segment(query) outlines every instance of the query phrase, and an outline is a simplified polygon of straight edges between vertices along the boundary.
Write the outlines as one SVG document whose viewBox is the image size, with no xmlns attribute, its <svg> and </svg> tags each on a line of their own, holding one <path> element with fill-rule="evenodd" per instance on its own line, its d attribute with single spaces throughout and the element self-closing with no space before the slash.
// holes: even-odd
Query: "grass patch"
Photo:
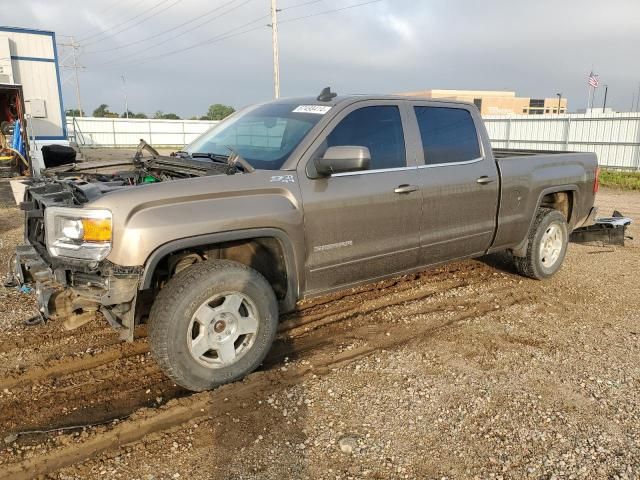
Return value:
<svg viewBox="0 0 640 480">
<path fill-rule="evenodd" d="M 603 169 L 600 174 L 600 183 L 602 186 L 622 189 L 627 190 L 640 190 L 640 172 L 630 172 L 607 170 Z"/>
</svg>

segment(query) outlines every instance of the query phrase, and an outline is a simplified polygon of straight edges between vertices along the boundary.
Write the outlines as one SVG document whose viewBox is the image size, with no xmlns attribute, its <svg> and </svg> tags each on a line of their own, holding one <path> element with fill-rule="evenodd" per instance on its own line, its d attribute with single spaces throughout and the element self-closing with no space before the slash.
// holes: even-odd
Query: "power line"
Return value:
<svg viewBox="0 0 640 480">
<path fill-rule="evenodd" d="M 143 59 L 139 61 L 128 63 L 138 65 L 150 62 L 157 59 L 163 58 L 197 48 L 202 46 L 209 45 L 225 40 L 249 33 L 264 28 L 263 25 L 251 28 L 248 27 L 269 17 L 269 13 L 237 27 L 233 28 L 228 31 L 192 45 Z M 279 21 L 279 24 L 290 23 L 321 15 L 329 14 L 381 2 L 382 0 L 370 0 L 368 1 L 343 7 L 332 9 Z M 104 62 L 101 66 L 107 65 Z"/>
<path fill-rule="evenodd" d="M 346 10 L 381 2 L 382 0 L 370 0 L 370 1 L 348 6 L 323 11 L 307 15 L 287 19 L 280 21 L 280 24 L 292 22 L 327 14 L 334 13 Z"/>
<path fill-rule="evenodd" d="M 97 38 L 104 36 L 112 36 L 115 34 L 123 32 L 143 23 L 177 4 L 183 0 L 178 0 L 163 9 L 152 14 L 130 25 L 125 27 L 129 23 L 149 13 L 171 0 L 162 0 L 152 7 L 144 10 L 142 12 L 126 21 L 103 30 L 80 40 L 80 42 L 85 43 L 85 46 L 90 45 L 102 40 Z M 86 43 L 88 39 L 95 39 L 90 42 Z M 111 33 L 108 32 L 115 29 L 115 31 Z"/>
<path fill-rule="evenodd" d="M 107 28 L 82 38 L 81 37 L 80 41 L 85 41 L 89 39 L 93 38 L 97 36 L 100 36 L 106 33 L 110 30 L 117 28 L 130 22 L 138 18 L 148 12 L 160 6 L 170 0 L 161 0 L 160 2 L 152 7 L 146 9 L 130 18 L 129 19 L 119 23 L 119 24 L 108 27 Z M 143 0 L 135 5 L 136 6 L 144 1 Z"/>
<path fill-rule="evenodd" d="M 108 11 L 113 9 L 128 0 L 116 0 L 116 1 L 112 3 L 103 9 L 97 12 L 97 15 L 100 15 Z M 142 3 L 146 0 L 142 0 L 138 2 L 138 4 Z"/>
<path fill-rule="evenodd" d="M 277 11 L 284 11 L 288 10 L 295 9 L 305 6 L 322 2 L 325 0 L 311 0 L 305 2 L 296 4 L 286 7 L 280 9 Z"/>
<path fill-rule="evenodd" d="M 175 0 L 174 2 L 162 9 L 157 11 L 150 15 L 131 25 L 116 31 L 106 36 L 112 36 L 131 29 L 145 22 L 171 8 L 181 2 L 183 0 Z M 85 44 L 85 46 L 94 44 L 104 40 L 105 39 L 97 39 L 89 43 Z"/>
<path fill-rule="evenodd" d="M 223 40 L 254 31 L 265 28 L 265 25 L 260 25 L 256 27 L 238 32 L 236 31 L 250 26 L 258 22 L 262 22 L 271 16 L 268 14 L 255 19 L 242 25 L 233 28 L 221 34 L 198 43 L 182 48 L 151 57 L 149 57 L 139 61 L 130 62 L 128 63 L 138 65 L 150 62 L 156 59 L 162 58 L 196 48 L 201 46 L 213 44 Z"/>
<path fill-rule="evenodd" d="M 197 17 L 169 29 L 139 40 L 123 45 L 101 50 L 88 51 L 85 53 L 104 53 L 130 47 L 153 39 L 159 37 L 202 19 L 240 0 L 231 0 Z M 153 48 L 190 33 L 199 28 L 238 9 L 253 0 L 245 0 L 244 2 L 231 8 L 230 9 L 191 28 L 176 35 L 170 37 L 148 48 Z M 131 54 L 124 57 L 127 58 L 131 56 Z M 123 56 L 118 59 L 121 60 Z M 136 51 L 132 54 L 135 55 Z"/>
</svg>

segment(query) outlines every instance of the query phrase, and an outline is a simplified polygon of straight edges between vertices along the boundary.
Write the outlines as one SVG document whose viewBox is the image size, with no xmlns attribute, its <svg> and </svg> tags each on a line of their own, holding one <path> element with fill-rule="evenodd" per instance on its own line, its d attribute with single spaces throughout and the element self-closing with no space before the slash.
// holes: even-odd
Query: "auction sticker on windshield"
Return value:
<svg viewBox="0 0 640 480">
<path fill-rule="evenodd" d="M 293 113 L 307 113 L 323 115 L 327 113 L 332 107 L 331 106 L 315 105 L 301 105 L 293 110 Z"/>
</svg>

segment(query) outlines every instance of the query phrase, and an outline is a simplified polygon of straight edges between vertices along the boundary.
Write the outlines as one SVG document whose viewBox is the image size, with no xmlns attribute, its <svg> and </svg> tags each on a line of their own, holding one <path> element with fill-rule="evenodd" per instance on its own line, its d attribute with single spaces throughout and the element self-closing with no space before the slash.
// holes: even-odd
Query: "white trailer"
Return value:
<svg viewBox="0 0 640 480">
<path fill-rule="evenodd" d="M 44 167 L 41 150 L 41 146 L 54 144 L 69 145 L 62 97 L 58 55 L 56 47 L 55 32 L 21 28 L 0 26 L 0 84 L 21 85 L 25 109 L 28 141 L 34 174 L 38 174 L 40 168 Z"/>
</svg>

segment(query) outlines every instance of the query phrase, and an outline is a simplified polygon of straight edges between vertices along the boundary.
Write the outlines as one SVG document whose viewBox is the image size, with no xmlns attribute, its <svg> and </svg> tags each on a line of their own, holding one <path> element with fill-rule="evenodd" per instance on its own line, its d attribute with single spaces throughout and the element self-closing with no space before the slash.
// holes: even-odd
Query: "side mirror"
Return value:
<svg viewBox="0 0 640 480">
<path fill-rule="evenodd" d="M 322 176 L 329 176 L 339 173 L 367 170 L 370 164 L 371 156 L 369 148 L 360 146 L 336 146 L 328 148 L 322 157 L 315 160 L 316 171 Z"/>
</svg>

